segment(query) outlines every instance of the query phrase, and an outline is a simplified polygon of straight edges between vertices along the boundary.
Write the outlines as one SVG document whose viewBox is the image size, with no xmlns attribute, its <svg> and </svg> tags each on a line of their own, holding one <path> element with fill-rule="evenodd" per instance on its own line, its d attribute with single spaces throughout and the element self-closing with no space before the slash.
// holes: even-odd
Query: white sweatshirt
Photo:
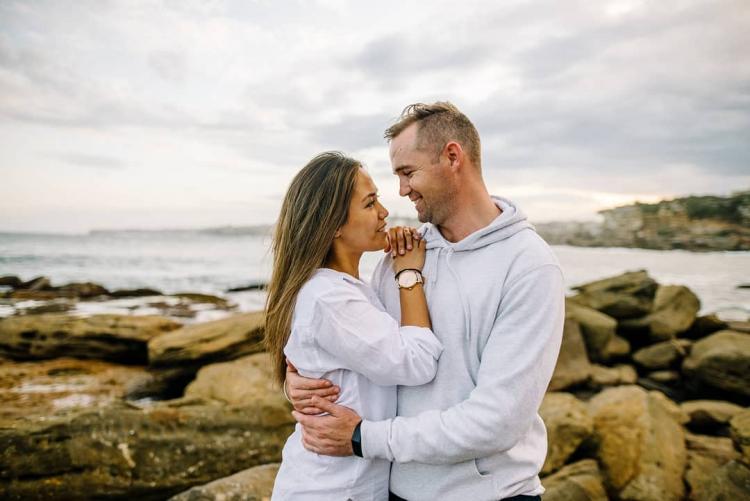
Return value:
<svg viewBox="0 0 750 501">
<path fill-rule="evenodd" d="M 398 387 L 398 418 L 362 421 L 363 456 L 392 460 L 391 491 L 408 500 L 495 500 L 520 494 L 539 495 L 544 491 L 538 476 L 545 459 L 547 448 L 546 428 L 537 412 L 554 370 L 561 342 L 564 317 L 564 281 L 558 261 L 518 208 L 506 199 L 492 198 L 503 211 L 491 224 L 456 243 L 447 242 L 433 225 L 428 223 L 420 229 L 427 241 L 427 260 L 423 271 L 433 331 L 445 348 L 434 380 L 422 386 Z M 400 305 L 391 267 L 391 258 L 387 255 L 376 268 L 372 284 L 389 313 L 399 319 Z"/>
<path fill-rule="evenodd" d="M 434 377 L 442 347 L 429 329 L 410 326 L 400 327 L 397 321 L 387 313 L 372 289 L 365 283 L 347 274 L 324 268 L 316 271 L 299 292 L 295 306 L 290 337 L 284 349 L 285 354 L 303 376 L 327 379 L 340 387 L 342 392 L 337 402 L 354 410 L 365 419 L 382 420 L 396 416 L 396 385 L 424 384 Z M 355 456 L 345 457 L 322 456 L 306 450 L 301 442 L 301 427 L 298 423 L 294 432 L 288 439 L 282 453 L 282 461 L 274 486 L 272 500 L 321 500 L 387 501 L 390 463 L 383 459 L 363 459 Z"/>
</svg>

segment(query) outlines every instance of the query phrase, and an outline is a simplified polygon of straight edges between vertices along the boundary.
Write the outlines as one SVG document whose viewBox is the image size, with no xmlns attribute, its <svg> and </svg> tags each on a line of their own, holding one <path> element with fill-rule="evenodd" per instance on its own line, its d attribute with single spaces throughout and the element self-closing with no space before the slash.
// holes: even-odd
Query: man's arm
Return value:
<svg viewBox="0 0 750 501">
<path fill-rule="evenodd" d="M 401 417 L 379 422 L 363 421 L 361 426 L 363 455 L 367 458 L 382 458 L 398 462 L 453 463 L 494 454 L 511 448 L 522 438 L 537 412 L 553 372 L 560 346 L 564 316 L 564 286 L 561 272 L 556 265 L 545 265 L 527 273 L 510 286 L 505 295 L 482 356 L 476 387 L 465 401 L 444 410 L 426 411 L 414 417 Z M 337 437 L 345 437 L 356 425 L 354 417 L 342 411 L 344 417 L 326 416 L 325 420 L 318 419 L 314 428 L 299 418 L 309 436 L 308 443 L 317 444 L 313 451 L 323 454 L 342 454 L 345 446 L 343 439 L 336 443 Z M 337 405 L 320 402 L 320 408 L 328 412 Z M 334 428 L 342 428 L 338 434 Z"/>
</svg>

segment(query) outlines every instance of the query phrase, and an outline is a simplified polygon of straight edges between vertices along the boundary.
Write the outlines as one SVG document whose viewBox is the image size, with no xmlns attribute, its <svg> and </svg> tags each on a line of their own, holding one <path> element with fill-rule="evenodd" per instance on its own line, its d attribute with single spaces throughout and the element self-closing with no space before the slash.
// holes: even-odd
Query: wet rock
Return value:
<svg viewBox="0 0 750 501">
<path fill-rule="evenodd" d="M 231 304 L 228 300 L 214 295 L 194 293 L 188 293 L 179 293 L 171 295 L 174 297 L 185 299 L 192 303 L 210 304 L 219 309 L 231 309 L 236 307 L 236 305 Z"/>
<path fill-rule="evenodd" d="M 605 350 L 615 335 L 617 324 L 617 320 L 594 309 L 579 305 L 572 301 L 566 301 L 566 311 L 568 315 L 579 323 L 589 357 L 593 360 L 601 360 L 605 359 Z"/>
<path fill-rule="evenodd" d="M 706 483 L 701 487 L 700 496 L 695 498 L 704 501 L 714 501 L 743 500 L 750 499 L 750 469 L 736 461 L 732 461 L 713 471 L 713 473 Z"/>
<path fill-rule="evenodd" d="M 732 417 L 730 421 L 730 429 L 732 438 L 736 445 L 741 450 L 746 463 L 750 464 L 750 407 Z"/>
<path fill-rule="evenodd" d="M 631 385 L 636 383 L 638 379 L 638 375 L 634 367 L 626 364 L 620 364 L 613 367 L 609 367 L 596 364 L 592 364 L 591 371 L 591 375 L 588 385 L 593 388 L 600 389 L 608 386 L 627 385 Z"/>
<path fill-rule="evenodd" d="M 589 378 L 591 370 L 591 365 L 588 358 L 585 345 L 583 339 L 578 323 L 570 317 L 566 317 L 560 352 L 555 370 L 552 377 L 548 390 L 551 391 L 559 391 L 586 382 Z"/>
<path fill-rule="evenodd" d="M 51 360 L 32 362 L 20 362 L 6 361 L 0 365 L 0 428 L 12 426 L 14 421 L 22 418 L 41 417 L 47 418 L 55 414 L 68 412 L 75 408 L 86 408 L 106 406 L 115 400 L 124 398 L 134 386 L 146 384 L 153 378 L 143 367 L 127 366 L 95 360 L 84 360 L 69 358 L 59 358 Z"/>
<path fill-rule="evenodd" d="M 750 343 L 749 335 L 724 329 L 696 342 L 693 346 L 690 354 L 684 361 L 682 368 L 682 373 L 696 384 L 722 390 L 743 397 L 750 397 Z"/>
<path fill-rule="evenodd" d="M 267 288 L 267 283 L 261 282 L 254 282 L 244 286 L 227 289 L 226 292 L 235 292 L 250 291 L 263 290 Z"/>
<path fill-rule="evenodd" d="M 17 360 L 45 359 L 65 356 L 79 358 L 93 358 L 131 364 L 147 364 L 147 341 L 160 334 L 178 328 L 180 324 L 165 318 L 153 316 L 96 315 L 89 317 L 81 318 L 59 314 L 30 315 L 0 319 L 0 353 Z"/>
<path fill-rule="evenodd" d="M 693 325 L 700 307 L 700 302 L 696 295 L 686 286 L 658 286 L 655 296 L 652 311 L 644 317 L 624 320 L 619 325 L 621 332 L 647 333 L 650 339 L 654 341 L 668 340 L 686 331 Z"/>
<path fill-rule="evenodd" d="M 739 455 L 733 446 L 731 439 L 701 435 L 695 435 L 687 433 L 688 465 L 685 474 L 685 481 L 689 490 L 689 499 L 699 501 L 706 498 L 705 487 L 719 468 L 729 462 L 738 458 Z"/>
<path fill-rule="evenodd" d="M 261 403 L 283 407 L 288 405 L 279 386 L 274 383 L 271 358 L 269 354 L 264 352 L 247 356 L 228 362 L 212 364 L 203 367 L 198 373 L 196 378 L 185 390 L 185 396 L 201 397 L 217 400 L 233 405 L 248 405 Z"/>
<path fill-rule="evenodd" d="M 682 410 L 690 417 L 689 426 L 694 429 L 709 430 L 719 429 L 727 425 L 733 417 L 743 410 L 743 407 L 730 402 L 714 400 L 694 400 L 681 403 Z"/>
<path fill-rule="evenodd" d="M 692 343 L 688 340 L 678 339 L 658 343 L 639 350 L 634 353 L 632 359 L 640 366 L 650 370 L 662 369 L 668 369 L 678 365 L 689 352 Z"/>
<path fill-rule="evenodd" d="M 697 317 L 692 326 L 680 336 L 682 337 L 692 339 L 700 339 L 720 330 L 724 330 L 728 328 L 728 324 L 720 319 L 714 314 L 711 314 L 703 316 Z"/>
<path fill-rule="evenodd" d="M 116 298 L 144 297 L 153 296 L 159 296 L 164 295 L 159 291 L 154 289 L 144 288 L 139 288 L 137 289 L 119 289 L 114 291 L 110 293 L 110 296 Z"/>
<path fill-rule="evenodd" d="M 266 465 L 258 466 L 237 473 L 228 477 L 217 480 L 201 486 L 196 486 L 189 490 L 172 497 L 169 501 L 266 501 L 270 498 L 279 466 L 278 462 Z"/>
<path fill-rule="evenodd" d="M 35 304 L 32 306 L 24 306 L 16 305 L 16 314 L 23 315 L 32 315 L 48 313 L 64 313 L 72 310 L 75 306 L 75 301 L 67 298 L 58 298 L 53 300 L 39 304 Z"/>
<path fill-rule="evenodd" d="M 589 307 L 604 313 L 619 320 L 644 316 L 651 312 L 657 287 L 657 283 L 644 270 L 633 272 L 629 272 L 616 276 L 574 287 L 580 294 L 572 298 L 575 302 Z"/>
<path fill-rule="evenodd" d="M 263 350 L 263 332 L 265 317 L 263 312 L 254 312 L 235 315 L 219 320 L 186 326 L 151 339 L 148 344 L 149 361 L 152 366 L 172 366 L 186 364 L 205 364 L 219 361 L 230 360 L 258 352 Z"/>
<path fill-rule="evenodd" d="M 554 474 L 541 479 L 546 491 L 543 496 L 544 501 L 607 501 L 608 499 L 602 480 L 602 476 L 596 461 L 592 459 L 587 459 L 566 466 Z"/>
<path fill-rule="evenodd" d="M 32 290 L 18 289 L 9 293 L 6 297 L 16 300 L 29 300 L 44 301 L 56 299 L 60 296 L 56 291 L 50 290 Z"/>
<path fill-rule="evenodd" d="M 539 411 L 547 429 L 549 446 L 546 460 L 541 472 L 542 476 L 551 473 L 562 467 L 570 456 L 578 447 L 593 431 L 593 422 L 586 409 L 586 405 L 571 394 L 558 392 L 549 392 L 545 396 Z"/>
<path fill-rule="evenodd" d="M 293 420 L 286 407 L 270 407 L 265 405 L 229 406 L 217 402 L 192 399 L 182 399 L 140 408 L 131 404 L 116 402 L 106 408 L 74 412 L 55 419 L 19 421 L 10 429 L 0 429 L 0 498 L 111 499 L 163 499 L 188 489 L 257 465 L 278 462 L 283 444 L 293 428 Z"/>
<path fill-rule="evenodd" d="M 51 283 L 48 277 L 40 276 L 27 281 L 22 283 L 18 285 L 17 289 L 22 289 L 30 291 L 38 291 L 47 289 L 51 287 Z"/>
<path fill-rule="evenodd" d="M 683 474 L 686 463 L 686 453 L 684 433 L 681 424 L 681 410 L 659 392 L 648 392 L 636 386 L 620 386 L 606 389 L 592 398 L 589 404 L 589 412 L 594 421 L 594 433 L 597 444 L 597 455 L 602 465 L 607 485 L 622 499 L 637 500 L 681 500 L 684 495 Z"/>
<path fill-rule="evenodd" d="M 0 276 L 0 286 L 10 287 L 13 288 L 17 288 L 23 283 L 19 277 L 11 275 Z"/>
<path fill-rule="evenodd" d="M 76 297 L 84 299 L 87 299 L 100 296 L 107 296 L 109 292 L 106 288 L 98 284 L 90 282 L 83 282 L 81 283 L 72 283 L 56 288 L 55 290 L 60 296 L 67 297 Z"/>
</svg>

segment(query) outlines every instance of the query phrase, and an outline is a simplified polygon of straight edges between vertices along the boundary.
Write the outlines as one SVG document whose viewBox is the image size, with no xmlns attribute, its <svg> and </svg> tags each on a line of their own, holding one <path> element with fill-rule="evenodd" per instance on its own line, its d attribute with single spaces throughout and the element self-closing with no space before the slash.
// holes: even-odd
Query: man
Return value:
<svg viewBox="0 0 750 501">
<path fill-rule="evenodd" d="M 392 500 L 465 500 L 536 499 L 544 491 L 538 476 L 545 459 L 547 444 L 546 429 L 537 412 L 554 369 L 561 341 L 564 316 L 564 290 L 562 273 L 555 257 L 518 208 L 508 200 L 490 196 L 482 178 L 479 134 L 468 118 L 449 102 L 407 106 L 398 122 L 386 131 L 393 171 L 399 178 L 401 196 L 409 196 L 423 225 L 420 231 L 427 243 L 427 256 L 423 274 L 434 333 L 445 346 L 434 381 L 419 387 L 398 387 L 398 418 L 378 422 L 364 421 L 351 410 L 329 402 L 335 389 L 321 381 L 303 379 L 292 371 L 287 373 L 287 386 L 296 410 L 328 412 L 326 417 L 294 411 L 295 418 L 303 425 L 305 447 L 322 455 L 351 455 L 354 451 L 366 458 L 382 458 L 393 461 L 391 480 Z M 389 313 L 399 319 L 399 301 L 388 254 L 374 272 L 372 285 Z M 392 252 L 403 246 L 403 235 L 392 241 Z"/>
</svg>

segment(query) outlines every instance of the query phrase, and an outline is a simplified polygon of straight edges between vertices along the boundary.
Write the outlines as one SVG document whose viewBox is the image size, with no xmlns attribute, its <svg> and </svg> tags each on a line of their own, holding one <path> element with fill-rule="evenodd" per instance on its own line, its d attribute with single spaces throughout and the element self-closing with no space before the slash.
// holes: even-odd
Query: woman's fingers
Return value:
<svg viewBox="0 0 750 501">
<path fill-rule="evenodd" d="M 409 228 L 404 228 L 404 236 L 406 248 L 408 251 L 412 250 L 412 230 Z"/>
</svg>

